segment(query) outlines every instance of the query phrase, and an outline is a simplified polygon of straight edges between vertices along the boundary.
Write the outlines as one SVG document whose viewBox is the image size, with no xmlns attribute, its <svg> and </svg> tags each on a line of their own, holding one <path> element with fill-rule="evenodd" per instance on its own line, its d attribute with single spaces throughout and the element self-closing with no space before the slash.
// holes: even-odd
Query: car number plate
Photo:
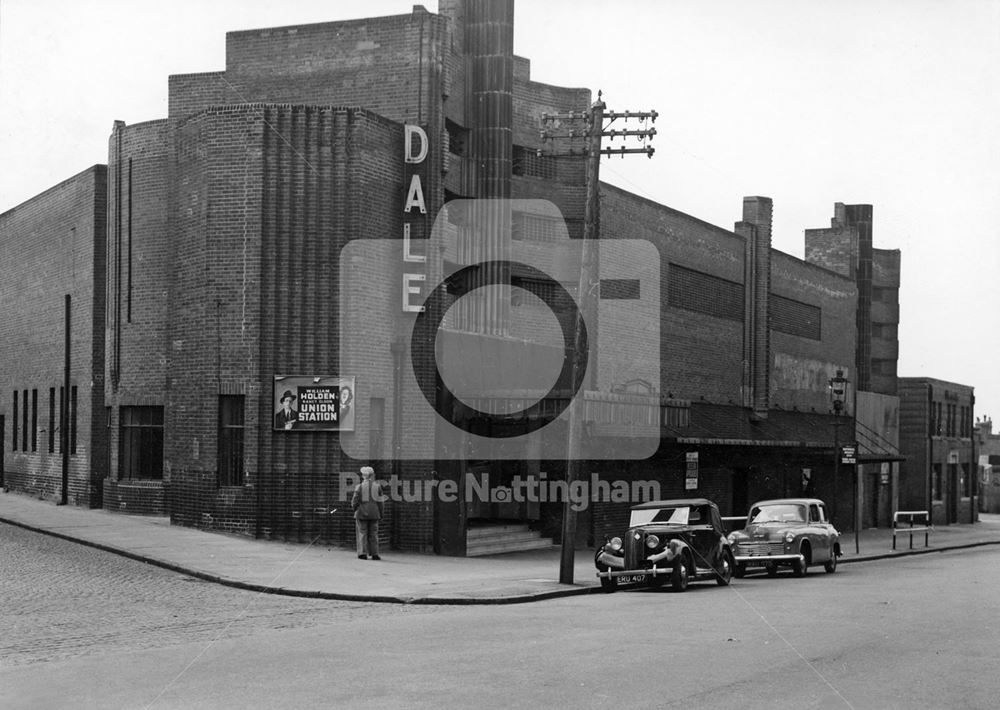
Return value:
<svg viewBox="0 0 1000 710">
<path fill-rule="evenodd" d="M 622 584 L 640 583 L 645 581 L 647 575 L 626 575 L 617 577 L 617 581 Z"/>
</svg>

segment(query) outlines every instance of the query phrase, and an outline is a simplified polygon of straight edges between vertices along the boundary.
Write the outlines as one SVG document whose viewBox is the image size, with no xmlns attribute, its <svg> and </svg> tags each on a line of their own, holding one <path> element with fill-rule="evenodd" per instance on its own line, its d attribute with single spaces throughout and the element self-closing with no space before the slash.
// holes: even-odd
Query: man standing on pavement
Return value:
<svg viewBox="0 0 1000 710">
<path fill-rule="evenodd" d="M 378 529 L 383 510 L 383 498 L 380 486 L 374 479 L 374 469 L 370 466 L 365 466 L 361 468 L 362 481 L 355 488 L 352 499 L 352 506 L 356 522 L 358 559 L 365 559 L 380 560 L 379 552 Z"/>
</svg>

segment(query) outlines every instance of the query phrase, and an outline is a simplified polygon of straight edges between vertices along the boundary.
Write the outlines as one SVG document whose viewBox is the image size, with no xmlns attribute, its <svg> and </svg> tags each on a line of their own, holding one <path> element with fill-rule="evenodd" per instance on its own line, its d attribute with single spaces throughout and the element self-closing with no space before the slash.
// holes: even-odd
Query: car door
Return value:
<svg viewBox="0 0 1000 710">
<path fill-rule="evenodd" d="M 701 568 L 716 567 L 716 557 L 719 535 L 712 517 L 712 508 L 708 506 L 691 507 L 689 515 L 689 524 L 691 528 L 691 544 L 695 558 L 695 566 Z"/>
<path fill-rule="evenodd" d="M 814 563 L 825 562 L 831 558 L 832 552 L 831 533 L 830 526 L 825 519 L 824 511 L 818 503 L 809 503 L 809 535 L 812 546 Z"/>
</svg>

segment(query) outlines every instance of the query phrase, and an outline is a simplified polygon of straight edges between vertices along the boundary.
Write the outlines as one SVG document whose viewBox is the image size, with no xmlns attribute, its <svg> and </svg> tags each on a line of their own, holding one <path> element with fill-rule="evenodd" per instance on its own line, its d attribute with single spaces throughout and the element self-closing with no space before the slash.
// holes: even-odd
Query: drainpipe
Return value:
<svg viewBox="0 0 1000 710">
<path fill-rule="evenodd" d="M 977 431 L 974 425 L 974 412 L 975 398 L 974 394 L 970 394 L 970 404 L 968 418 L 969 418 L 968 425 L 970 427 L 971 457 L 968 475 L 972 477 L 969 483 L 970 493 L 970 524 L 976 522 L 977 512 L 977 498 L 979 473 L 978 462 L 976 456 L 976 441 Z"/>
<path fill-rule="evenodd" d="M 933 483 L 932 477 L 933 465 L 932 457 L 933 455 L 933 432 L 928 426 L 925 463 L 926 507 L 928 518 L 928 524 L 933 524 L 933 493 L 932 489 Z M 927 404 L 929 416 L 928 421 L 933 417 L 933 386 L 927 385 Z M 935 421 L 935 427 L 941 423 Z"/>
<path fill-rule="evenodd" d="M 68 501 L 70 441 L 69 430 L 70 381 L 71 329 L 71 295 L 65 294 L 65 325 L 64 362 L 64 383 L 63 404 L 60 419 L 60 437 L 62 452 L 62 490 L 59 505 L 66 505 Z"/>
</svg>

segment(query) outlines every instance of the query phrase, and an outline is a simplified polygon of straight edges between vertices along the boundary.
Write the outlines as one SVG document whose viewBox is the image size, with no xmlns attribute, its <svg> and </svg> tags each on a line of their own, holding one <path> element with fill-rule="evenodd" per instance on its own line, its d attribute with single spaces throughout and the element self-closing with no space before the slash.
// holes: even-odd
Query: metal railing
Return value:
<svg viewBox="0 0 1000 710">
<path fill-rule="evenodd" d="M 931 520 L 929 511 L 896 511 L 893 517 L 893 531 L 892 529 L 893 540 L 892 549 L 896 551 L 896 538 L 897 534 L 909 534 L 909 549 L 913 549 L 913 534 L 923 532 L 925 537 L 925 547 L 929 547 L 929 532 L 933 531 L 933 526 Z M 900 528 L 900 523 L 908 523 L 908 527 Z M 915 525 L 919 521 L 921 525 Z"/>
</svg>

